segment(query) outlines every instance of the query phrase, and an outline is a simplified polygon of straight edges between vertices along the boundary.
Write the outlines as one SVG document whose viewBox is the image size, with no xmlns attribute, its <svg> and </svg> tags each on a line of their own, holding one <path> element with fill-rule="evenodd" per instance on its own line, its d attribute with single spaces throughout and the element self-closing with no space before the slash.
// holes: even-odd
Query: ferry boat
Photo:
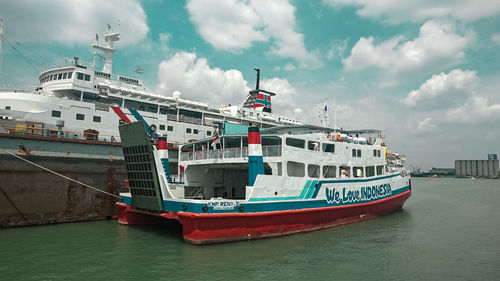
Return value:
<svg viewBox="0 0 500 281">
<path fill-rule="evenodd" d="M 194 244 L 206 244 L 274 237 L 316 230 L 371 219 L 400 209 L 411 194 L 411 181 L 409 172 L 401 166 L 392 167 L 387 158 L 387 149 L 378 130 L 341 131 L 322 127 L 301 125 L 266 128 L 249 127 L 221 122 L 217 136 L 185 144 L 180 147 L 179 168 L 179 179 L 172 178 L 169 170 L 166 140 L 163 136 L 154 142 L 147 133 L 144 121 L 119 125 L 126 165 L 130 192 L 121 194 L 118 203 L 119 223 L 133 225 L 156 223 L 174 220 L 181 223 L 184 241 Z"/>
<path fill-rule="evenodd" d="M 82 65 L 77 56 L 67 61 L 67 65 L 42 71 L 39 77 L 40 84 L 34 91 L 0 90 L 0 133 L 8 133 L 39 134 L 56 137 L 92 139 L 109 142 L 119 142 L 118 124 L 120 120 L 144 120 L 156 134 L 169 134 L 169 143 L 175 145 L 212 136 L 216 122 L 227 122 L 264 127 L 287 124 L 301 124 L 295 120 L 273 113 L 270 98 L 276 94 L 259 88 L 260 71 L 257 70 L 256 89 L 250 91 L 242 104 L 238 105 L 216 106 L 196 101 L 183 99 L 179 92 L 174 92 L 172 96 L 166 96 L 154 93 L 144 87 L 139 75 L 141 71 L 140 66 L 136 71 L 138 75 L 134 78 L 114 74 L 112 70 L 113 62 L 113 54 L 117 51 L 115 44 L 120 38 L 120 34 L 109 28 L 104 37 L 104 44 L 99 42 L 99 38 L 96 33 L 96 40 L 92 47 L 96 50 L 92 64 L 88 66 Z M 101 70 L 96 69 L 96 60 L 99 58 L 103 59 L 103 66 Z M 4 89 L 9 87 L 2 85 Z"/>
</svg>

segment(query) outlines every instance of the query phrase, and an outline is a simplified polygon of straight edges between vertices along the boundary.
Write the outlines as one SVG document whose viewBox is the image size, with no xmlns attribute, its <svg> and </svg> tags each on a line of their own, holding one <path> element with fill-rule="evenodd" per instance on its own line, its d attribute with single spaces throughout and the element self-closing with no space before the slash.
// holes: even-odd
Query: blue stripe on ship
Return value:
<svg viewBox="0 0 500 281">
<path fill-rule="evenodd" d="M 319 192 L 319 191 L 321 188 L 322 183 L 320 183 L 322 182 L 318 183 L 316 187 L 312 196 L 312 199 L 315 199 L 317 196 Z"/>
<path fill-rule="evenodd" d="M 318 185 L 318 181 L 312 181 L 312 182 L 305 197 L 305 199 L 310 199 L 312 196 L 314 192 Z"/>
<path fill-rule="evenodd" d="M 144 121 L 146 129 L 147 132 L 149 136 L 152 136 L 152 132 L 150 127 L 146 121 L 144 119 L 138 112 L 137 110 L 131 108 L 127 109 L 129 110 L 136 119 L 136 120 L 140 121 Z"/>
<path fill-rule="evenodd" d="M 171 180 L 169 166 L 169 159 L 167 158 L 161 158 L 161 161 L 163 168 L 164 171 L 166 176 L 167 176 L 167 180 L 170 182 Z"/>
</svg>

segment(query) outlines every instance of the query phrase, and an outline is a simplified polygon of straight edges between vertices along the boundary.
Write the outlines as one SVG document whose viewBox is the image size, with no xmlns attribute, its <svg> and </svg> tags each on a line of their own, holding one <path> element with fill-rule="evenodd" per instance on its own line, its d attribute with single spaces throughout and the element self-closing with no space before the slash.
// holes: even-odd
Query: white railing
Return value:
<svg viewBox="0 0 500 281">
<path fill-rule="evenodd" d="M 196 124 L 202 124 L 202 119 L 197 118 L 189 117 L 183 115 L 179 115 L 179 121 L 182 122 Z"/>
<path fill-rule="evenodd" d="M 211 150 L 204 150 L 192 152 L 193 151 L 185 152 L 181 152 L 180 157 L 180 161 L 204 160 L 207 159 L 226 159 L 233 158 L 248 157 L 248 147 L 237 147 L 235 148 L 231 148 Z M 264 157 L 277 157 L 281 156 L 281 145 L 272 145 L 270 146 L 263 146 L 262 149 Z"/>
</svg>

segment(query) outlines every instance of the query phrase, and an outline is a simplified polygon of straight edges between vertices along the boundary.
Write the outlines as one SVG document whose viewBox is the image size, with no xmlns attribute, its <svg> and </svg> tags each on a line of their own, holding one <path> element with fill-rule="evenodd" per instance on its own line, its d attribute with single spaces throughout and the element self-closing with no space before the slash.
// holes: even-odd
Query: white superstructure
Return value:
<svg viewBox="0 0 500 281">
<path fill-rule="evenodd" d="M 156 94 L 144 87 L 140 79 L 116 75 L 112 73 L 113 54 L 116 50 L 115 42 L 119 40 L 119 33 L 112 32 L 110 28 L 104 37 L 104 44 L 100 44 L 96 34 L 96 42 L 91 46 L 105 54 L 95 53 L 95 57 L 101 57 L 105 61 L 102 70 L 95 69 L 95 59 L 90 67 L 80 65 L 78 57 L 68 61 L 68 66 L 49 69 L 41 72 L 39 77 L 40 85 L 34 92 L 22 92 L 10 91 L 0 92 L 0 115 L 1 123 L 0 132 L 14 130 L 15 124 L 29 122 L 43 131 L 45 135 L 79 138 L 85 130 L 94 130 L 98 132 L 96 139 L 110 141 L 119 141 L 118 126 L 120 118 L 118 113 L 113 110 L 112 106 L 118 107 L 123 114 L 132 121 L 137 120 L 128 109 L 136 109 L 157 134 L 168 135 L 168 143 L 184 143 L 188 141 L 212 137 L 214 130 L 214 122 L 226 122 L 264 127 L 299 123 L 294 120 L 261 110 L 253 104 L 258 94 L 270 95 L 268 106 L 270 110 L 270 96 L 275 94 L 258 89 L 250 91 L 246 102 L 241 105 L 220 107 L 211 106 L 204 103 L 183 99 L 178 92 L 171 97 Z"/>
</svg>

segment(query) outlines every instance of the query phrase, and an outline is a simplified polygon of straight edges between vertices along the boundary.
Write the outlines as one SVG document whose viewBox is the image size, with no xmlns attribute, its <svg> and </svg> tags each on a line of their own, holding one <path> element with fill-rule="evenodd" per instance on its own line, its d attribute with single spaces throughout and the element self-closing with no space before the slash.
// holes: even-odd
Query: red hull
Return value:
<svg viewBox="0 0 500 281">
<path fill-rule="evenodd" d="M 160 218 L 177 219 L 183 226 L 183 236 L 186 242 L 194 244 L 207 244 L 256 239 L 281 236 L 302 232 L 307 232 L 370 219 L 390 213 L 402 208 L 403 204 L 411 194 L 411 190 L 401 194 L 378 201 L 369 203 L 345 206 L 300 210 L 237 214 L 213 214 L 187 213 L 181 212 L 177 213 L 165 212 L 161 214 L 148 213 L 137 211 L 134 207 L 119 203 L 119 222 L 126 224 L 142 224 L 153 223 Z"/>
</svg>

